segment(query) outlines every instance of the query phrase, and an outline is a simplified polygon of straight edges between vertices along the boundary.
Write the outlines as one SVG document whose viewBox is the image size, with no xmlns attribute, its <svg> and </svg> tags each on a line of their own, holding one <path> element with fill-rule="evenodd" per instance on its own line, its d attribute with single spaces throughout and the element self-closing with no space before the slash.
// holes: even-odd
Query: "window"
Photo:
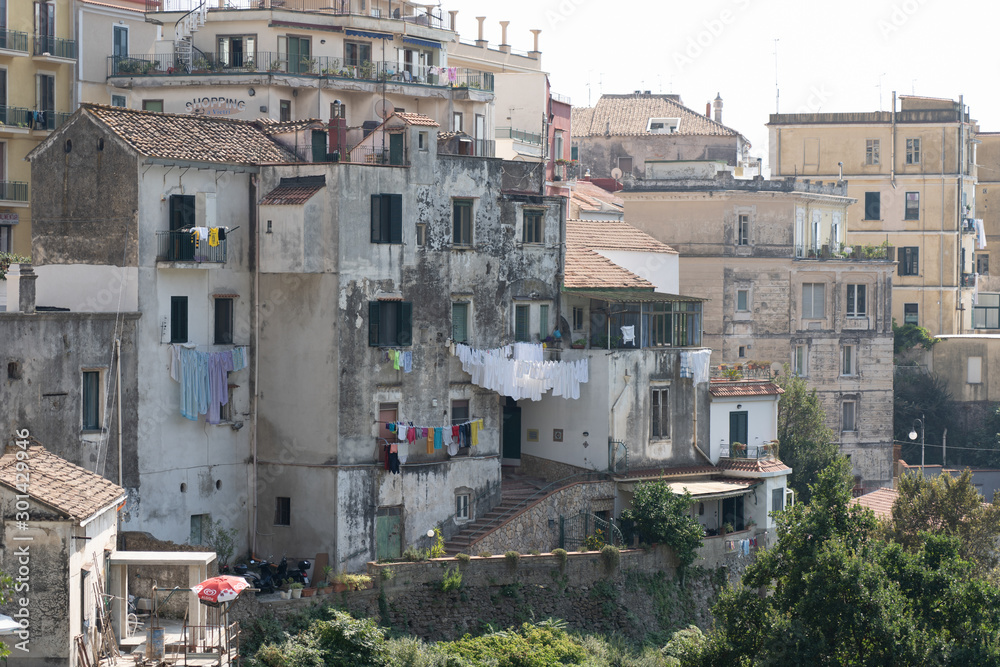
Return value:
<svg viewBox="0 0 1000 667">
<path fill-rule="evenodd" d="M 188 342 L 188 297 L 184 296 L 171 296 L 171 303 L 170 328 L 170 343 L 183 343 Z"/>
<path fill-rule="evenodd" d="M 43 53 L 53 53 L 55 50 L 54 46 L 55 32 L 55 7 L 54 3 L 44 2 L 35 2 L 34 31 L 36 42 L 35 54 L 40 55 Z"/>
<path fill-rule="evenodd" d="M 427 244 L 427 223 L 418 223 L 416 226 L 416 242 L 419 247 L 425 247 Z"/>
<path fill-rule="evenodd" d="M 737 443 L 748 444 L 748 411 L 730 411 L 729 416 L 729 444 Z"/>
<path fill-rule="evenodd" d="M 290 497 L 276 497 L 274 525 L 281 526 L 290 526 Z"/>
<path fill-rule="evenodd" d="M 880 139 L 868 139 L 866 142 L 866 150 L 865 165 L 880 165 Z"/>
<path fill-rule="evenodd" d="M 455 342 L 468 342 L 468 321 L 469 303 L 452 303 L 452 340 Z"/>
<path fill-rule="evenodd" d="M 398 421 L 398 403 L 379 403 L 378 434 L 376 441 L 379 461 L 384 463 L 386 451 L 383 445 L 397 441 L 397 435 L 395 431 L 390 431 L 388 427 Z"/>
<path fill-rule="evenodd" d="M 737 289 L 736 310 L 738 312 L 749 312 L 750 308 L 749 301 L 749 289 Z"/>
<path fill-rule="evenodd" d="M 821 230 L 822 214 L 820 211 L 813 211 L 811 227 L 811 248 L 817 253 L 819 253 L 821 244 L 820 234 Z"/>
<path fill-rule="evenodd" d="M 584 320 L 584 309 L 581 307 L 573 307 L 572 311 L 573 321 L 573 327 L 574 331 L 578 331 L 583 330 Z"/>
<path fill-rule="evenodd" d="M 903 276 L 914 276 L 919 275 L 919 247 L 897 247 L 898 275 Z"/>
<path fill-rule="evenodd" d="M 825 283 L 804 283 L 802 287 L 802 318 L 807 319 L 821 319 L 825 318 Z"/>
<path fill-rule="evenodd" d="M 452 425 L 464 424 L 470 421 L 469 400 L 453 400 L 451 403 L 451 421 Z"/>
<path fill-rule="evenodd" d="M 563 132 L 560 130 L 555 130 L 553 134 L 553 155 L 554 159 L 564 159 L 564 141 Z"/>
<path fill-rule="evenodd" d="M 853 432 L 857 430 L 856 417 L 856 400 L 845 400 L 842 404 L 842 421 L 841 428 L 842 432 Z"/>
<path fill-rule="evenodd" d="M 862 317 L 866 316 L 866 285 L 860 284 L 847 284 L 847 317 Z"/>
<path fill-rule="evenodd" d="M 222 66 L 237 68 L 248 66 L 248 70 L 256 61 L 256 35 L 251 35 L 218 36 L 218 61 Z"/>
<path fill-rule="evenodd" d="M 539 308 L 539 340 L 543 340 L 548 337 L 550 333 L 549 326 L 549 305 L 543 303 Z"/>
<path fill-rule="evenodd" d="M 111 106 L 118 107 L 127 107 L 127 101 L 125 95 L 111 95 Z"/>
<path fill-rule="evenodd" d="M 427 151 L 429 146 L 428 137 L 428 132 L 418 132 L 418 150 L 423 151 Z"/>
<path fill-rule="evenodd" d="M 464 131 L 463 124 L 463 112 L 453 112 L 452 130 L 456 132 L 460 132 Z"/>
<path fill-rule="evenodd" d="M 310 38 L 306 37 L 288 36 L 278 36 L 278 48 L 279 58 L 285 59 L 287 63 L 287 72 L 292 73 L 306 73 L 310 72 L 312 65 L 310 56 L 311 48 Z"/>
<path fill-rule="evenodd" d="M 905 205 L 904 220 L 919 220 L 920 198 L 920 192 L 905 192 Z"/>
<path fill-rule="evenodd" d="M 996 329 L 1000 328 L 1000 294 L 996 293 L 980 293 L 976 304 L 973 310 L 973 328 L 980 329 Z"/>
<path fill-rule="evenodd" d="M 668 394 L 668 388 L 653 388 L 651 391 L 651 411 L 650 438 L 664 439 L 670 437 L 670 429 Z"/>
<path fill-rule="evenodd" d="M 967 357 L 967 383 L 972 384 L 980 384 L 982 381 L 982 357 Z"/>
<path fill-rule="evenodd" d="M 856 367 L 856 346 L 851 344 L 841 345 L 841 376 L 853 376 L 857 374 Z"/>
<path fill-rule="evenodd" d="M 621 169 L 623 176 L 631 174 L 633 167 L 633 158 L 629 156 L 623 157 L 618 157 L 618 168 Z"/>
<path fill-rule="evenodd" d="M 772 490 L 771 503 L 771 512 L 782 511 L 784 508 L 784 503 L 785 489 L 783 488 L 777 488 Z"/>
<path fill-rule="evenodd" d="M 233 418 L 238 414 L 234 406 L 234 394 L 233 390 L 239 386 L 237 385 L 227 383 L 227 403 L 220 406 L 220 423 L 232 423 L 237 420 Z"/>
<path fill-rule="evenodd" d="M 211 526 L 211 520 L 210 515 L 206 514 L 190 515 L 190 527 L 189 544 L 194 545 L 200 545 L 204 543 L 204 539 Z"/>
<path fill-rule="evenodd" d="M 371 243 L 402 243 L 402 196 L 398 194 L 372 194 L 371 199 L 371 208 L 370 212 L 371 226 Z"/>
<path fill-rule="evenodd" d="M 369 346 L 409 346 L 412 342 L 412 302 L 392 301 L 369 301 Z"/>
<path fill-rule="evenodd" d="M 371 61 L 371 43 L 367 42 L 351 42 L 349 41 L 345 43 L 345 55 L 344 64 L 349 67 L 361 67 L 365 61 Z"/>
<path fill-rule="evenodd" d="M 287 122 L 291 120 L 291 100 L 279 100 L 279 122 Z"/>
<path fill-rule="evenodd" d="M 741 358 L 745 358 L 746 356 L 746 346 L 739 346 L 738 349 L 738 357 Z"/>
<path fill-rule="evenodd" d="M 880 220 L 880 192 L 865 192 L 865 220 Z"/>
<path fill-rule="evenodd" d="M 0 225 L 0 252 L 12 252 L 12 239 L 13 227 L 9 225 Z"/>
<path fill-rule="evenodd" d="M 750 216 L 746 214 L 740 214 L 738 217 L 737 244 L 743 246 L 749 245 L 750 241 Z"/>
<path fill-rule="evenodd" d="M 96 370 L 83 371 L 82 380 L 82 428 L 86 431 L 101 430 L 103 425 L 101 418 L 101 372 Z"/>
<path fill-rule="evenodd" d="M 530 335 L 529 331 L 530 321 L 530 305 L 515 305 L 515 322 L 514 333 L 515 341 L 522 342 L 526 342 L 530 341 Z"/>
<path fill-rule="evenodd" d="M 142 100 L 142 108 L 144 111 L 163 112 L 163 100 Z"/>
<path fill-rule="evenodd" d="M 469 494 L 456 494 L 456 511 L 455 516 L 456 520 L 465 521 L 469 520 Z"/>
<path fill-rule="evenodd" d="M 471 246 L 473 242 L 473 201 L 469 199 L 455 199 L 453 202 L 453 245 Z"/>
<path fill-rule="evenodd" d="M 543 239 L 542 227 L 544 211 L 536 209 L 523 209 L 523 225 L 522 242 L 528 244 L 541 244 Z"/>
<path fill-rule="evenodd" d="M 920 164 L 920 139 L 906 139 L 906 164 Z"/>
<path fill-rule="evenodd" d="M 128 40 L 128 26 L 122 25 L 113 25 L 113 36 L 112 55 L 116 58 L 123 58 L 127 57 L 129 53 Z"/>
<path fill-rule="evenodd" d="M 234 299 L 227 297 L 219 297 L 215 299 L 214 328 L 214 344 L 233 344 L 233 339 L 234 322 L 233 319 L 233 309 Z"/>
<path fill-rule="evenodd" d="M 919 324 L 918 309 L 918 303 L 904 303 L 904 324 Z"/>
<path fill-rule="evenodd" d="M 579 147 L 577 146 L 571 146 L 571 159 L 575 161 L 579 159 Z"/>
<path fill-rule="evenodd" d="M 49 112 L 46 116 L 46 126 L 54 128 L 54 118 L 49 118 L 55 107 L 55 76 L 44 74 L 37 74 L 36 108 L 40 111 Z"/>
<path fill-rule="evenodd" d="M 803 377 L 808 375 L 808 346 L 804 344 L 799 344 L 794 346 L 793 357 L 793 374 Z"/>
<path fill-rule="evenodd" d="M 981 275 L 986 276 L 990 275 L 989 272 L 989 255 L 977 253 L 976 256 L 976 272 Z"/>
</svg>

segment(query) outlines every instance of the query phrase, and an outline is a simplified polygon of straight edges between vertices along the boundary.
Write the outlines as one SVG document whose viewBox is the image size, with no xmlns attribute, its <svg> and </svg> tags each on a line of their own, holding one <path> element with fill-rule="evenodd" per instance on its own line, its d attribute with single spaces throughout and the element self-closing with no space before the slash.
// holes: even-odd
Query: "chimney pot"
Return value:
<svg viewBox="0 0 1000 667">
<path fill-rule="evenodd" d="M 540 29 L 531 29 L 530 31 L 533 35 L 533 54 L 539 54 L 539 35 L 541 31 Z"/>
<path fill-rule="evenodd" d="M 475 18 L 478 22 L 478 38 L 475 45 L 484 47 L 488 45 L 488 43 L 484 38 L 484 23 L 487 17 L 483 16 L 479 16 Z"/>
<path fill-rule="evenodd" d="M 449 10 L 450 20 L 450 30 L 453 32 L 457 32 L 456 27 L 456 17 L 459 10 Z"/>
<path fill-rule="evenodd" d="M 721 124 L 722 122 L 722 114 L 723 102 L 720 94 L 717 93 L 717 96 L 713 102 L 714 114 L 714 121 Z"/>
</svg>

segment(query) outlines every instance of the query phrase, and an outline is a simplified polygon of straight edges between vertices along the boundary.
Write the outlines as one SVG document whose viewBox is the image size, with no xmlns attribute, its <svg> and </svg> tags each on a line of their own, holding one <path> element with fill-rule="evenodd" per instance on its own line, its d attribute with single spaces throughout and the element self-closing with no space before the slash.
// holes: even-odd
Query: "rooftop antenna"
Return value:
<svg viewBox="0 0 1000 667">
<path fill-rule="evenodd" d="M 879 91 L 879 112 L 883 111 L 882 96 L 882 79 L 885 75 L 885 73 L 881 73 L 878 79 L 878 83 L 877 87 Z"/>
<path fill-rule="evenodd" d="M 777 48 L 779 39 L 775 37 L 774 42 L 775 72 L 776 100 L 776 114 L 780 113 L 779 107 L 780 97 L 780 90 L 778 80 L 778 63 Z"/>
<path fill-rule="evenodd" d="M 911 82 L 911 95 L 914 95 L 915 97 L 915 79 L 912 79 Z"/>
<path fill-rule="evenodd" d="M 661 95 L 662 93 L 662 74 L 658 74 L 658 91 Z"/>
</svg>

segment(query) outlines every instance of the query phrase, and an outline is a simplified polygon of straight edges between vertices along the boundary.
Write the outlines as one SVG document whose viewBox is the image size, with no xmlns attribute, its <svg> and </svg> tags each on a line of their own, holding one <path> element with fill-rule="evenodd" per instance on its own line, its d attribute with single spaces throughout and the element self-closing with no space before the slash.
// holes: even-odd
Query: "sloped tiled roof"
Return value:
<svg viewBox="0 0 1000 667">
<path fill-rule="evenodd" d="M 30 475 L 26 491 L 31 498 L 58 511 L 66 517 L 78 521 L 84 521 L 103 509 L 124 499 L 126 494 L 123 488 L 98 475 L 71 463 L 38 445 L 32 445 L 27 448 L 29 457 L 27 461 Z M 0 458 L 0 484 L 18 493 L 25 493 L 17 487 L 19 481 L 16 469 L 18 448 L 11 447 Z"/>
<path fill-rule="evenodd" d="M 755 459 L 733 458 L 720 458 L 718 465 L 719 469 L 743 472 L 764 473 L 791 470 L 791 468 L 778 459 Z"/>
<path fill-rule="evenodd" d="M 566 251 L 566 264 L 564 272 L 564 287 L 569 288 L 643 288 L 652 290 L 655 286 L 650 282 L 615 263 L 589 248 L 568 245 Z"/>
<path fill-rule="evenodd" d="M 325 177 L 319 175 L 318 177 L 282 178 L 278 186 L 270 191 L 261 201 L 260 205 L 300 205 L 305 203 L 315 194 L 325 186 Z"/>
<path fill-rule="evenodd" d="M 603 95 L 594 107 L 582 108 L 574 107 L 572 111 L 572 137 L 605 136 L 629 136 L 652 135 L 647 130 L 649 118 L 680 118 L 680 123 L 674 135 L 739 136 L 738 132 L 678 103 L 667 95 L 659 94 L 638 94 L 612 95 Z"/>
<path fill-rule="evenodd" d="M 584 211 L 599 211 L 606 210 L 603 205 L 608 205 L 623 211 L 624 202 L 620 197 L 602 188 L 590 181 L 578 180 L 572 185 L 571 197 L 574 203 Z"/>
<path fill-rule="evenodd" d="M 319 119 L 314 118 L 310 119 L 306 119 L 285 121 L 278 121 L 271 119 L 263 118 L 252 122 L 257 126 L 267 135 L 273 135 L 299 131 L 310 128 L 321 127 L 325 127 L 324 123 Z"/>
<path fill-rule="evenodd" d="M 851 499 L 851 503 L 871 509 L 879 519 L 891 519 L 891 509 L 900 495 L 897 490 L 889 488 L 882 488 L 856 498 Z"/>
<path fill-rule="evenodd" d="M 568 245 L 576 245 L 589 248 L 678 254 L 674 249 L 624 221 L 605 221 L 567 220 L 566 237 Z"/>
<path fill-rule="evenodd" d="M 397 112 L 393 115 L 403 120 L 410 125 L 416 125 L 432 127 L 440 127 L 439 123 L 433 119 L 425 115 L 411 112 Z"/>
<path fill-rule="evenodd" d="M 668 477 L 684 475 L 700 475 L 717 473 L 718 469 L 714 466 L 708 465 L 703 465 L 699 466 L 663 467 L 630 470 L 626 473 L 617 475 L 617 477 L 622 479 L 641 478 L 651 478 Z"/>
<path fill-rule="evenodd" d="M 710 392 L 713 397 L 741 397 L 756 396 L 779 395 L 785 392 L 783 388 L 772 382 L 736 382 L 725 380 L 717 380 L 713 379 L 710 384 Z"/>
<path fill-rule="evenodd" d="M 212 162 L 236 164 L 250 164 L 296 162 L 297 158 L 274 141 L 252 121 L 233 120 L 208 116 L 150 112 L 93 104 L 82 104 L 81 109 L 98 120 L 140 153 L 151 157 L 199 162 Z"/>
</svg>

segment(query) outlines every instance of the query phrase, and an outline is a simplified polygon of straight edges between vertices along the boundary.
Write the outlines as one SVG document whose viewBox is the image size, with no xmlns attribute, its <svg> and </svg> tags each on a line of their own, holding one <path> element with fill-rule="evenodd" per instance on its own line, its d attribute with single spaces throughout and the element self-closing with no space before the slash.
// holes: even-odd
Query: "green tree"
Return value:
<svg viewBox="0 0 1000 667">
<path fill-rule="evenodd" d="M 958 427 L 951 395 L 943 378 L 933 373 L 928 373 L 917 367 L 899 367 L 894 376 L 894 437 L 897 442 L 905 443 L 903 447 L 903 459 L 911 464 L 919 464 L 921 456 L 920 425 L 913 425 L 915 420 L 923 417 L 927 464 L 940 464 L 942 455 L 941 442 L 947 429 L 953 444 L 958 444 L 958 436 L 964 430 Z M 914 427 L 917 433 L 917 440 L 910 440 L 908 435 Z"/>
<path fill-rule="evenodd" d="M 894 337 L 894 355 L 899 355 L 919 345 L 929 351 L 940 339 L 933 337 L 926 328 L 910 323 L 905 324 L 902 326 L 897 326 L 895 319 L 893 319 L 892 326 Z"/>
<path fill-rule="evenodd" d="M 700 523 L 690 515 L 690 508 L 694 500 L 690 494 L 676 495 L 664 480 L 637 483 L 634 491 L 632 507 L 622 512 L 622 517 L 633 525 L 645 542 L 652 543 L 662 543 L 671 547 L 679 561 L 681 570 L 693 563 L 696 557 L 696 551 L 702 544 L 703 531 Z"/>
<path fill-rule="evenodd" d="M 794 489 L 799 502 L 808 503 L 811 495 L 810 486 L 816 483 L 819 473 L 831 465 L 840 456 L 834 433 L 826 426 L 825 415 L 815 389 L 810 389 L 803 378 L 787 373 L 788 368 L 778 383 L 785 390 L 779 399 L 778 414 L 778 438 L 780 445 L 779 457 L 793 470 L 789 480 L 789 486 Z"/>
</svg>

